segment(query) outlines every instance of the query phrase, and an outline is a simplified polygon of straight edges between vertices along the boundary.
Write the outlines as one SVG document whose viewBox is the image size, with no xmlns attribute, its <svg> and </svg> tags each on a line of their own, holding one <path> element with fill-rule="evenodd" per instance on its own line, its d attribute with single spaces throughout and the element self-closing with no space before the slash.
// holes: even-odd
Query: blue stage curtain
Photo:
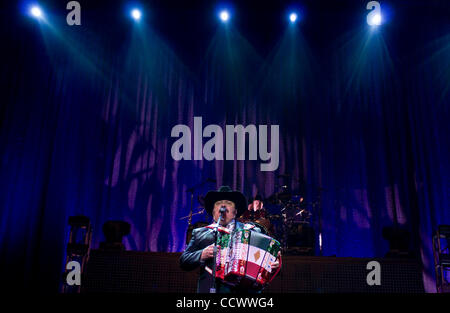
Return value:
<svg viewBox="0 0 450 313">
<path fill-rule="evenodd" d="M 116 38 L 114 34 L 101 37 L 108 24 L 83 32 L 62 29 L 59 35 L 46 28 L 15 21 L 13 16 L 2 21 L 15 26 L 15 33 L 2 29 L 8 43 L 1 71 L 2 103 L 0 107 L 0 238 L 1 278 L 11 283 L 11 288 L 37 288 L 41 291 L 56 291 L 61 277 L 68 231 L 68 216 L 83 214 L 90 218 L 94 227 L 93 248 L 103 240 L 101 228 L 106 220 L 123 220 L 132 224 L 131 234 L 125 238 L 126 247 L 133 250 L 174 252 L 183 250 L 187 225 L 180 217 L 188 215 L 190 206 L 188 188 L 208 178 L 217 179 L 196 191 L 194 197 L 225 184 L 241 191 L 248 197 L 260 192 L 266 198 L 278 190 L 278 174 L 291 173 L 288 183 L 309 202 L 321 198 L 322 212 L 314 211 L 313 226 L 322 225 L 323 255 L 362 257 L 382 257 L 389 248 L 381 233 L 383 227 L 399 225 L 412 233 L 412 248 L 423 263 L 426 290 L 434 291 L 431 233 L 439 224 L 450 223 L 450 200 L 449 37 L 432 26 L 418 35 L 424 45 L 408 52 L 396 50 L 396 43 L 375 35 L 371 37 L 363 32 L 354 36 L 356 43 L 331 42 L 323 58 L 308 48 L 307 39 L 297 33 L 295 39 L 286 31 L 272 55 L 264 59 L 235 29 L 217 30 L 200 69 L 190 70 L 181 62 L 183 51 L 174 52 L 152 31 Z M 260 172 L 260 161 L 173 161 L 171 154 L 171 128 L 179 123 L 193 127 L 194 115 L 203 117 L 203 125 L 280 125 L 280 165 L 275 172 Z M 195 197 L 195 210 L 201 210 Z M 439 34 L 428 40 L 428 33 Z"/>
</svg>

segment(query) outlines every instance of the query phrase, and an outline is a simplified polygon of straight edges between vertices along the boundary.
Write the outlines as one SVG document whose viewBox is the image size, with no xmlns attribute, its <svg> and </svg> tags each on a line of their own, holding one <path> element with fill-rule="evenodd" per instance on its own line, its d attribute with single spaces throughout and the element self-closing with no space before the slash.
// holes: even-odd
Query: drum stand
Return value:
<svg viewBox="0 0 450 313">
<path fill-rule="evenodd" d="M 323 228 L 322 221 L 322 210 L 321 201 L 320 194 L 318 200 L 313 203 L 312 204 L 312 211 L 314 212 L 318 219 L 316 223 L 317 223 L 317 237 L 319 248 L 319 255 L 323 257 L 323 247 L 322 228 Z"/>
</svg>

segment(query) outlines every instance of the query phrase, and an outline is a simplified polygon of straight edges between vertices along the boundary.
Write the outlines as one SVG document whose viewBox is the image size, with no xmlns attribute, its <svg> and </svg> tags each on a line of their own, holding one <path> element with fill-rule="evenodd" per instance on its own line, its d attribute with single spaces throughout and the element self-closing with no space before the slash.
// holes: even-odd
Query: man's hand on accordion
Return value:
<svg viewBox="0 0 450 313">
<path fill-rule="evenodd" d="M 278 261 L 281 256 L 281 252 L 279 250 L 276 261 L 271 264 L 271 268 L 273 269 L 277 269 L 280 265 L 279 261 Z"/>
<path fill-rule="evenodd" d="M 201 256 L 201 261 L 203 261 L 213 257 L 214 247 L 214 245 L 212 244 L 203 249 Z"/>
</svg>

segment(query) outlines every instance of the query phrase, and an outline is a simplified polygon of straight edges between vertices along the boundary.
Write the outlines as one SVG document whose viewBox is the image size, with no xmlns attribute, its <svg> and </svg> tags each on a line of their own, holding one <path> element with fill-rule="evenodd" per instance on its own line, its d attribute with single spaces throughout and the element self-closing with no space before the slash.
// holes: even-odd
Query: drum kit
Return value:
<svg viewBox="0 0 450 313">
<path fill-rule="evenodd" d="M 243 222 L 252 223 L 259 227 L 268 235 L 278 239 L 281 243 L 283 254 L 309 255 L 313 255 L 315 238 L 314 231 L 311 220 L 314 212 L 318 212 L 319 201 L 306 201 L 304 196 L 289 190 L 286 185 L 283 185 L 280 192 L 275 193 L 269 197 L 264 201 L 266 209 L 262 209 L 267 212 L 263 217 L 253 220 L 243 220 Z"/>
<path fill-rule="evenodd" d="M 311 186 L 316 196 L 307 201 L 304 193 L 292 191 L 288 184 L 281 184 L 276 186 L 279 191 L 260 201 L 264 205 L 256 210 L 252 210 L 252 203 L 250 200 L 249 210 L 237 218 L 241 222 L 253 225 L 261 230 L 261 233 L 274 238 L 280 242 L 281 246 L 281 250 L 283 254 L 300 255 L 314 255 L 315 251 L 315 242 L 319 242 L 319 253 L 322 254 L 322 242 L 321 234 L 322 230 L 321 213 L 321 194 L 324 189 L 316 186 Z M 186 245 L 190 240 L 193 229 L 208 225 L 202 196 L 197 197 L 201 207 L 197 212 L 193 212 L 194 194 L 194 190 L 212 180 L 207 178 L 207 180 L 187 190 L 191 193 L 191 207 L 189 215 L 179 218 L 188 221 L 188 227 L 186 239 Z M 192 224 L 192 217 L 198 215 L 203 216 L 204 220 Z M 278 178 L 284 182 L 290 179 L 290 174 L 278 175 Z M 314 216 L 317 223 L 311 223 Z"/>
</svg>

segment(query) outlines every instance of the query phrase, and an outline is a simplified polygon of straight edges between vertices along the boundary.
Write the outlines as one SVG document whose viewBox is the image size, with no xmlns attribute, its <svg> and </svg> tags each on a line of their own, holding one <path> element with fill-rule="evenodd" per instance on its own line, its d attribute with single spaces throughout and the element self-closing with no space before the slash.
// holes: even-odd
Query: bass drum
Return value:
<svg viewBox="0 0 450 313">
<path fill-rule="evenodd" d="M 186 237 L 186 244 L 190 244 L 189 243 L 192 237 L 192 232 L 194 229 L 204 227 L 209 225 L 208 223 L 204 222 L 196 222 L 196 223 L 189 225 L 187 230 Z"/>
</svg>

